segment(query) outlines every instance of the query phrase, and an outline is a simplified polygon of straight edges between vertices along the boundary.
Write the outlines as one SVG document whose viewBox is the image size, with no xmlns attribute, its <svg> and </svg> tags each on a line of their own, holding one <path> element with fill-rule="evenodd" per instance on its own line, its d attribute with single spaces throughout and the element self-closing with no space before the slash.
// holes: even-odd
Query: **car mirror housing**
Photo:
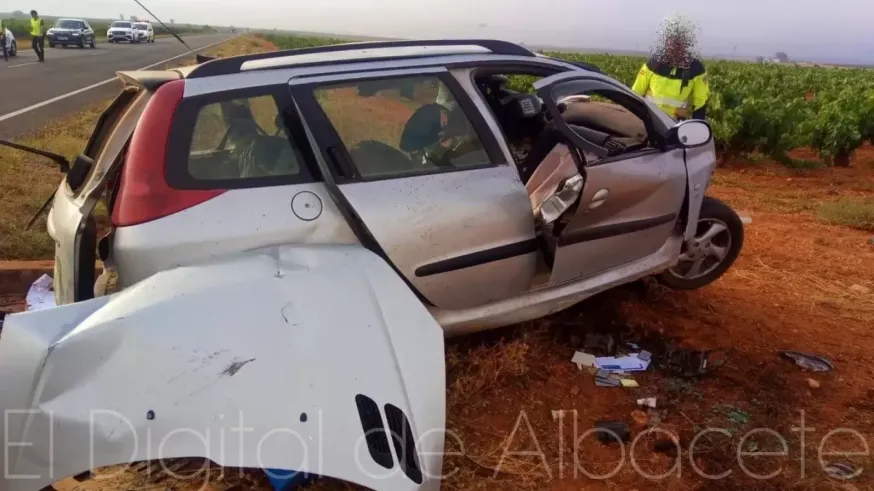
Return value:
<svg viewBox="0 0 874 491">
<path fill-rule="evenodd" d="M 712 131 L 710 126 L 705 120 L 687 120 L 679 123 L 672 128 L 671 133 L 677 143 L 686 148 L 692 148 L 705 145 L 712 140 Z"/>
</svg>

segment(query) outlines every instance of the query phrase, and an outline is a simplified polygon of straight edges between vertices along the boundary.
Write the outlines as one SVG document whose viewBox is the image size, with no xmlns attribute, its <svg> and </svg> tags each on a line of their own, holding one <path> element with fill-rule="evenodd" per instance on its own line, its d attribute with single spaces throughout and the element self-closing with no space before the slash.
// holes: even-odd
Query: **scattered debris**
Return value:
<svg viewBox="0 0 874 491">
<path fill-rule="evenodd" d="M 674 458 L 678 455 L 679 447 L 679 442 L 671 438 L 660 438 L 654 442 L 652 449 L 654 453 L 659 453 L 664 454 L 670 457 Z"/>
<path fill-rule="evenodd" d="M 649 397 L 645 398 L 637 399 L 637 405 L 652 408 L 656 408 L 657 406 L 657 398 L 655 397 Z"/>
<path fill-rule="evenodd" d="M 600 357 L 595 359 L 595 364 L 600 370 L 621 371 L 644 371 L 649 367 L 650 361 L 646 360 L 640 359 L 637 354 L 631 354 L 631 355 L 619 357 Z"/>
<path fill-rule="evenodd" d="M 622 387 L 629 388 L 634 388 L 639 387 L 639 385 L 637 381 L 633 379 L 629 378 L 622 378 L 620 379 L 619 379 L 622 386 Z"/>
<path fill-rule="evenodd" d="M 53 289 L 53 278 L 43 273 L 31 286 L 26 296 L 26 311 L 35 311 L 56 307 Z"/>
<path fill-rule="evenodd" d="M 862 285 L 858 284 L 853 284 L 849 289 L 854 292 L 862 294 L 866 294 L 870 293 L 870 289 Z"/>
<path fill-rule="evenodd" d="M 596 357 L 588 353 L 576 351 L 573 356 L 571 361 L 576 364 L 578 369 L 581 370 L 585 367 L 593 367 L 595 364 Z"/>
<path fill-rule="evenodd" d="M 627 423 L 616 421 L 606 421 L 602 420 L 595 423 L 596 434 L 599 441 L 606 444 L 617 442 L 626 441 L 630 440 L 630 429 Z"/>
<path fill-rule="evenodd" d="M 752 223 L 752 218 L 748 214 L 742 213 L 738 213 L 739 217 L 741 221 L 744 225 L 748 225 Z"/>
<path fill-rule="evenodd" d="M 584 350 L 588 353 L 600 354 L 602 356 L 609 356 L 615 353 L 615 344 L 613 336 L 609 334 L 605 334 L 587 333 L 584 342 Z"/>
<path fill-rule="evenodd" d="M 807 353 L 792 351 L 782 351 L 781 355 L 786 358 L 793 360 L 798 366 L 804 369 L 816 372 L 827 372 L 833 370 L 834 368 L 833 364 L 827 359 L 823 357 Z"/>
<path fill-rule="evenodd" d="M 595 385 L 601 387 L 621 387 L 621 382 L 620 380 L 608 377 L 609 378 L 602 378 L 596 377 L 595 381 Z"/>
<path fill-rule="evenodd" d="M 821 384 L 817 380 L 810 378 L 807 379 L 808 386 L 812 389 L 816 389 L 820 388 Z"/>
<path fill-rule="evenodd" d="M 694 377 L 707 374 L 720 367 L 725 365 L 727 361 L 727 354 L 722 350 L 694 350 L 678 348 L 667 351 L 661 363 L 661 368 L 668 372 L 681 377 Z"/>
<path fill-rule="evenodd" d="M 740 409 L 735 408 L 731 408 L 727 413 L 728 419 L 734 423 L 740 425 L 746 424 L 750 419 L 749 414 L 744 411 Z"/>
<path fill-rule="evenodd" d="M 874 236 L 872 236 L 868 238 L 867 243 L 870 245 L 874 245 Z"/>
<path fill-rule="evenodd" d="M 823 468 L 824 470 L 829 477 L 841 480 L 851 480 L 857 478 L 863 470 L 855 468 L 852 464 L 844 462 L 839 462 L 837 463 L 831 463 Z"/>
</svg>

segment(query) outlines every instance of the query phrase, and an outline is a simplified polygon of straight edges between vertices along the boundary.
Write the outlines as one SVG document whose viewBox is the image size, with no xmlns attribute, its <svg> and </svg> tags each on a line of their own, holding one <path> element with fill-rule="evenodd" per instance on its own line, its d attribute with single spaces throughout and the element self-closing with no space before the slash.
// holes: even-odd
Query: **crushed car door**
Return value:
<svg viewBox="0 0 874 491">
<path fill-rule="evenodd" d="M 645 102 L 624 87 L 604 77 L 566 72 L 535 82 L 535 88 L 547 107 L 555 129 L 572 149 L 578 152 L 584 183 L 576 208 L 557 237 L 550 283 L 555 284 L 597 274 L 655 253 L 667 242 L 673 231 L 684 201 L 687 177 L 682 149 L 666 147 L 664 143 L 665 125 L 654 118 Z"/>
<path fill-rule="evenodd" d="M 56 191 L 47 222 L 47 230 L 55 242 L 54 288 L 56 301 L 59 305 L 92 298 L 95 278 L 96 246 L 97 230 L 95 221 L 92 215 L 111 167 L 119 158 L 123 151 L 148 99 L 148 92 L 135 87 L 128 87 L 121 92 L 100 117 L 83 153 L 74 162 L 69 173 Z"/>
<path fill-rule="evenodd" d="M 442 68 L 375 72 L 296 79 L 291 81 L 293 95 L 320 150 L 328 187 L 336 187 L 335 196 L 363 243 L 383 254 L 428 303 L 450 309 L 472 307 L 518 294 L 529 289 L 536 271 L 538 257 L 533 216 L 528 196 L 515 168 L 507 163 L 513 160 L 478 108 L 447 70 Z"/>
</svg>

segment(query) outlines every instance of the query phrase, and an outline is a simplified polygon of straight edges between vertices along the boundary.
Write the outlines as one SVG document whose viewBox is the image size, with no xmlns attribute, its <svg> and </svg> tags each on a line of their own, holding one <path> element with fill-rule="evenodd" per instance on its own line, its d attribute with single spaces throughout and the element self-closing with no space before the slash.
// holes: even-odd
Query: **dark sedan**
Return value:
<svg viewBox="0 0 874 491">
<path fill-rule="evenodd" d="M 82 48 L 88 47 L 95 48 L 95 34 L 88 22 L 82 19 L 59 19 L 52 28 L 47 31 L 46 35 L 49 47 L 61 46 L 65 47 L 70 45 Z"/>
</svg>

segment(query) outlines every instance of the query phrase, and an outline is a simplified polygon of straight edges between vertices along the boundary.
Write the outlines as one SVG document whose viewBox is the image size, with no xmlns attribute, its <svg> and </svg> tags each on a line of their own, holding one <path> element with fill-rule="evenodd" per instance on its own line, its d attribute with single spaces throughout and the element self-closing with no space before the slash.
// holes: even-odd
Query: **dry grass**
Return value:
<svg viewBox="0 0 874 491">
<path fill-rule="evenodd" d="M 3 219 L 0 223 L 0 259 L 9 260 L 44 259 L 53 257 L 54 244 L 45 231 L 44 220 L 39 222 L 31 231 L 24 231 L 24 227 L 46 198 L 57 188 L 62 176 L 50 161 L 34 155 L 0 146 L 0 180 L 3 190 L 3 198 L 0 202 L 0 215 Z M 48 150 L 72 158 L 81 152 L 99 116 L 111 100 L 106 100 L 89 106 L 80 111 L 54 121 L 47 127 L 17 140 L 18 143 Z M 204 53 L 213 56 L 230 56 L 276 49 L 271 43 L 253 36 L 242 36 L 208 50 Z M 179 64 L 193 63 L 187 61 Z"/>
</svg>

